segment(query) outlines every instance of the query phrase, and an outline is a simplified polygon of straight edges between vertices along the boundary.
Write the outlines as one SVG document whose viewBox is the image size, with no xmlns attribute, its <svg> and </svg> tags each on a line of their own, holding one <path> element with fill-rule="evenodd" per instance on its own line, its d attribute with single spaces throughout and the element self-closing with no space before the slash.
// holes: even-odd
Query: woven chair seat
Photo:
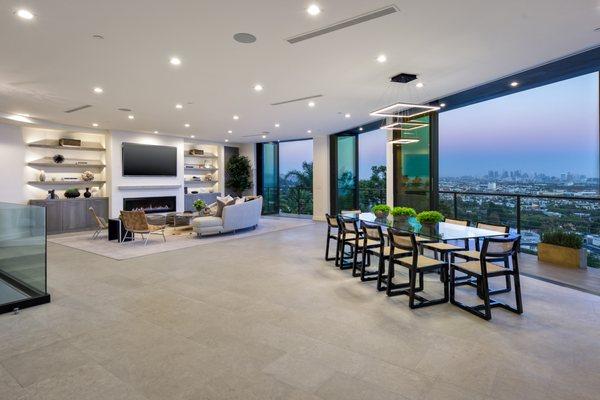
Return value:
<svg viewBox="0 0 600 400">
<path fill-rule="evenodd" d="M 456 256 L 462 258 L 470 259 L 475 260 L 479 260 L 480 258 L 480 252 L 476 250 L 464 250 L 462 251 L 457 251 L 453 253 Z"/>
<path fill-rule="evenodd" d="M 438 260 L 428 257 L 419 255 L 417 261 L 417 268 L 422 269 L 420 268 L 425 268 L 437 266 L 442 266 L 446 264 L 442 261 Z M 398 260 L 402 265 L 408 266 L 412 266 L 413 260 L 412 255 L 407 257 L 403 257 Z"/>
<path fill-rule="evenodd" d="M 378 246 L 376 247 L 380 246 L 380 242 L 379 241 L 371 240 L 367 240 L 367 247 L 369 247 L 374 246 L 372 247 Z M 360 239 L 358 243 L 358 248 L 363 248 L 364 246 L 364 239 Z M 347 243 L 351 246 L 355 246 L 355 242 L 349 242 Z"/>
<path fill-rule="evenodd" d="M 480 261 L 469 261 L 469 262 L 453 264 L 453 267 L 461 271 L 469 272 L 476 275 L 482 275 L 481 269 L 481 265 Z M 493 274 L 499 272 L 505 272 L 509 270 L 504 267 L 490 262 L 486 262 L 486 268 L 488 274 Z"/>
</svg>

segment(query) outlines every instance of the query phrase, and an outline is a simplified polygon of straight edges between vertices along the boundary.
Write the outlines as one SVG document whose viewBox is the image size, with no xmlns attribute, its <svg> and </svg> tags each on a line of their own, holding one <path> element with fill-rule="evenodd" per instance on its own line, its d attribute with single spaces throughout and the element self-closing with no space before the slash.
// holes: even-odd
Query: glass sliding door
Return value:
<svg viewBox="0 0 600 400">
<path fill-rule="evenodd" d="M 437 161 L 437 155 L 432 153 L 432 149 L 436 149 L 437 114 L 430 114 L 410 121 L 426 123 L 427 126 L 408 131 L 400 131 L 394 132 L 394 139 L 414 139 L 416 142 L 401 144 L 393 143 L 394 185 L 394 204 L 398 206 L 414 207 L 417 212 L 435 208 L 434 200 L 437 196 L 432 191 L 437 192 L 436 174 L 431 172 L 438 170 L 431 165 Z"/>
<path fill-rule="evenodd" d="M 280 214 L 290 216 L 312 216 L 313 212 L 313 139 L 302 139 L 304 140 L 285 141 L 279 142 L 279 184 L 280 188 L 279 193 L 279 198 Z"/>
<path fill-rule="evenodd" d="M 359 209 L 363 211 L 369 211 L 374 205 L 381 204 L 386 204 L 386 188 L 387 166 L 386 148 L 387 144 L 387 130 L 381 129 L 376 129 L 366 132 L 363 130 L 358 136 L 359 174 L 359 188 L 358 192 L 359 202 Z"/>
<path fill-rule="evenodd" d="M 275 214 L 279 212 L 279 149 L 277 143 L 259 143 L 257 146 L 258 169 L 257 174 L 257 193 L 263 196 L 263 214 Z"/>
<path fill-rule="evenodd" d="M 356 133 L 347 135 L 331 135 L 332 162 L 331 169 L 333 173 L 332 188 L 333 186 L 331 201 L 332 205 L 331 208 L 332 213 L 338 213 L 344 210 L 353 210 L 358 208 L 358 141 Z"/>
</svg>

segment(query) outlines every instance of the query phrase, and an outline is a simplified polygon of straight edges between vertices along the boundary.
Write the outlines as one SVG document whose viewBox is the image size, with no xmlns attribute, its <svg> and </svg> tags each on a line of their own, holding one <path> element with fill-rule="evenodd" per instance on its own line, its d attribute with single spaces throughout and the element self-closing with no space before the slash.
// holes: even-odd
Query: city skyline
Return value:
<svg viewBox="0 0 600 400">
<path fill-rule="evenodd" d="M 440 113 L 440 177 L 456 177 L 466 175 L 484 175 L 490 170 L 520 170 L 529 174 L 540 173 L 557 176 L 566 172 L 597 178 L 599 169 L 598 150 L 599 146 L 598 137 L 598 73 L 593 73 L 446 112 Z"/>
</svg>

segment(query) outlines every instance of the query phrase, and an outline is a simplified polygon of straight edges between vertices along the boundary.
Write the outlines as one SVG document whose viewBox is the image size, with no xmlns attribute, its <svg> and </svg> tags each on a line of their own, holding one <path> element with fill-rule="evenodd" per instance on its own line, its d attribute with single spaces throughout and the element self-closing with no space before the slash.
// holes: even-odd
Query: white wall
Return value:
<svg viewBox="0 0 600 400">
<path fill-rule="evenodd" d="M 26 149 L 23 138 L 21 127 L 12 125 L 0 124 L 0 202 L 4 202 L 26 204 L 28 199 L 26 195 L 25 184 L 26 179 L 25 177 Z"/>
<path fill-rule="evenodd" d="M 313 219 L 325 221 L 325 214 L 330 212 L 330 163 L 329 136 L 319 136 L 313 138 Z"/>
<path fill-rule="evenodd" d="M 164 196 L 177 196 L 177 211 L 184 211 L 184 179 L 183 160 L 184 142 L 183 138 L 131 132 L 111 131 L 108 136 L 107 145 L 107 165 L 109 180 L 108 189 L 110 200 L 110 217 L 117 217 L 122 209 L 124 198 Z M 123 177 L 122 172 L 122 159 L 121 146 L 123 142 L 153 145 L 160 145 L 178 147 L 177 177 Z M 123 190 L 117 188 L 124 185 L 138 186 L 149 185 L 179 185 L 178 189 Z"/>
</svg>

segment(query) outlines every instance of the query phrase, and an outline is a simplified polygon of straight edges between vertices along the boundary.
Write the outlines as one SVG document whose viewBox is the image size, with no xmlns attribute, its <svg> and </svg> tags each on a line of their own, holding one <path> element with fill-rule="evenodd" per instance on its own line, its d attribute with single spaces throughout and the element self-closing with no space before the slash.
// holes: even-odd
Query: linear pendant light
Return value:
<svg viewBox="0 0 600 400">
<path fill-rule="evenodd" d="M 374 111 L 369 114 L 372 116 L 388 117 L 397 118 L 403 118 L 410 119 L 433 111 L 437 111 L 441 109 L 439 106 L 431 106 L 407 103 L 396 103 Z M 409 111 L 414 109 L 414 112 L 407 114 L 400 114 L 398 113 Z"/>
</svg>

